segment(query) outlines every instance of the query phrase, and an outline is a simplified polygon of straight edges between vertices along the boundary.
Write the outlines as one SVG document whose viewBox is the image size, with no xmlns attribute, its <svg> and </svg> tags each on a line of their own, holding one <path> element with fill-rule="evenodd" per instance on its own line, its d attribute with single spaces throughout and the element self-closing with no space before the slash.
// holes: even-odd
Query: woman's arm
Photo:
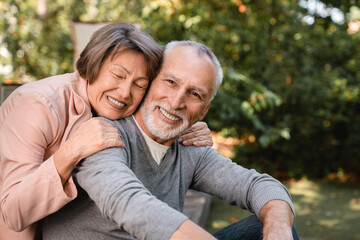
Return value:
<svg viewBox="0 0 360 240">
<path fill-rule="evenodd" d="M 204 122 L 198 122 L 193 125 L 179 137 L 179 142 L 180 142 L 184 145 L 205 146 L 212 146 L 213 142 L 211 132 L 206 123 Z"/>
<path fill-rule="evenodd" d="M 101 150 L 111 147 L 125 147 L 118 132 L 111 124 L 98 118 L 93 118 L 81 124 L 77 130 L 61 145 L 54 155 L 54 162 L 61 179 L 62 184 L 64 185 L 71 175 L 74 168 L 79 162 L 80 160 L 89 156 Z"/>
<path fill-rule="evenodd" d="M 2 178 L 1 197 L 1 210 L 2 216 L 6 224 L 13 230 L 20 231 L 30 224 L 35 222 L 47 215 L 55 211 L 75 197 L 77 192 L 75 186 L 72 182 L 63 187 L 56 169 L 50 152 L 46 152 L 46 148 L 56 147 L 54 145 L 57 140 L 60 144 L 61 133 L 57 133 L 63 128 L 55 110 L 44 98 L 35 94 L 21 94 L 10 97 L 1 107 L 0 151 L 1 165 L 0 169 Z"/>
<path fill-rule="evenodd" d="M 76 188 L 70 176 L 73 169 L 82 157 L 86 157 L 99 150 L 109 147 L 122 145 L 118 132 L 106 122 L 98 119 L 93 119 L 81 124 L 78 129 L 74 131 L 60 149 L 59 146 L 63 140 L 68 120 L 65 112 L 59 112 L 58 108 L 46 98 L 32 93 L 23 95 L 18 95 L 1 106 L 0 152 L 1 166 L 0 171 L 2 180 L 1 193 L 1 214 L 8 227 L 16 231 L 21 231 L 29 225 L 56 211 L 77 196 Z M 92 141 L 92 145 L 87 144 Z"/>
</svg>

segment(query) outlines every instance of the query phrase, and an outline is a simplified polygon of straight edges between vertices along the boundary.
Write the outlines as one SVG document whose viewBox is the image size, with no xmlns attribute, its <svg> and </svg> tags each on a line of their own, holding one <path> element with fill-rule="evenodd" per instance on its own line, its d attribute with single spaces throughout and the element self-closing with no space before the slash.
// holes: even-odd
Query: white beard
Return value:
<svg viewBox="0 0 360 240">
<path fill-rule="evenodd" d="M 152 135 L 163 140 L 168 140 L 174 138 L 178 136 L 186 130 L 189 126 L 189 122 L 184 115 L 180 111 L 174 110 L 168 105 L 163 103 L 156 102 L 146 103 L 146 100 L 141 107 L 141 111 L 142 113 L 145 125 L 149 131 Z M 161 108 L 174 115 L 178 116 L 182 120 L 182 124 L 178 126 L 174 126 L 166 123 L 160 120 L 155 119 L 154 112 L 157 107 Z"/>
</svg>

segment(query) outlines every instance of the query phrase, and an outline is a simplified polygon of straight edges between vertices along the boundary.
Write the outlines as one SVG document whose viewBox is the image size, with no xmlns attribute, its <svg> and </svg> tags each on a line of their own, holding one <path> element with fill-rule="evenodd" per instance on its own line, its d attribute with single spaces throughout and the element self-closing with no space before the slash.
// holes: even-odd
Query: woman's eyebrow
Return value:
<svg viewBox="0 0 360 240">
<path fill-rule="evenodd" d="M 128 69 L 120 64 L 115 64 L 113 65 L 118 66 L 122 68 L 126 73 L 130 75 L 131 73 Z M 148 80 L 148 78 L 146 77 L 139 77 L 136 79 L 143 79 Z"/>
<path fill-rule="evenodd" d="M 126 71 L 127 74 L 130 74 L 130 71 L 126 68 L 123 66 L 119 64 L 113 64 L 120 67 L 125 71 Z"/>
</svg>

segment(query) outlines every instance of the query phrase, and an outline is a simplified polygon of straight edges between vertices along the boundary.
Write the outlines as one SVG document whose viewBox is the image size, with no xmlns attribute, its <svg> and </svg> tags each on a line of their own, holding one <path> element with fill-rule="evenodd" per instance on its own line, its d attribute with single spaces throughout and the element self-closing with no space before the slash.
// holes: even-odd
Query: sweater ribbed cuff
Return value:
<svg viewBox="0 0 360 240">
<path fill-rule="evenodd" d="M 151 229 L 149 233 L 150 239 L 167 240 L 169 239 L 180 226 L 182 223 L 188 219 L 188 217 L 181 213 L 173 209 L 170 210 L 172 211 L 168 211 L 168 209 L 163 209 L 156 213 L 153 213 L 158 216 L 153 225 L 154 226 L 158 226 L 152 229 Z M 161 212 L 161 214 L 158 213 Z"/>
<path fill-rule="evenodd" d="M 278 185 L 272 185 L 271 187 L 267 186 L 263 188 L 259 189 L 255 196 L 261 195 L 261 197 L 256 197 L 258 198 L 253 199 L 253 202 L 252 207 L 256 215 L 259 217 L 260 210 L 261 210 L 264 205 L 268 202 L 272 200 L 282 200 L 288 203 L 295 217 L 295 210 L 290 197 L 286 192 L 283 187 L 282 187 Z"/>
</svg>

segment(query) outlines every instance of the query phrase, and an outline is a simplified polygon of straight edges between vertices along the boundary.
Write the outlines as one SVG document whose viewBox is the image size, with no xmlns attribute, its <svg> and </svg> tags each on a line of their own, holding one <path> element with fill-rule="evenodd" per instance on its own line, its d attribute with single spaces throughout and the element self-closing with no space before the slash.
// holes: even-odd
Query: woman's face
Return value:
<svg viewBox="0 0 360 240">
<path fill-rule="evenodd" d="M 115 55 L 115 56 L 112 60 L 110 56 L 105 60 L 101 67 L 98 75 L 94 82 L 87 86 L 87 92 L 90 103 L 93 109 L 98 115 L 109 119 L 114 120 L 126 117 L 132 114 L 137 108 L 145 94 L 149 83 L 147 72 L 147 61 L 143 55 L 134 51 L 125 51 Z"/>
</svg>

